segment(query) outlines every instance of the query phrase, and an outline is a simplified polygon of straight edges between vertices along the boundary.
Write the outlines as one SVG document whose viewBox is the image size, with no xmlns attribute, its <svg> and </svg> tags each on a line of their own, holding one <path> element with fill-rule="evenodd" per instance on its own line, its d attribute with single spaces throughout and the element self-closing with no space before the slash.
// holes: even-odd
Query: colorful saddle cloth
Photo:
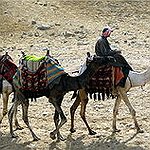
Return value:
<svg viewBox="0 0 150 150">
<path fill-rule="evenodd" d="M 119 82 L 124 76 L 122 72 L 120 67 L 114 67 L 110 65 L 104 65 L 106 66 L 101 66 L 98 70 L 92 77 L 89 82 L 87 89 L 88 94 L 89 92 L 90 98 L 92 98 L 100 100 L 105 100 L 105 97 L 106 95 L 108 99 L 110 96 L 114 96 L 112 94 L 113 89 L 116 87 Z"/>
<path fill-rule="evenodd" d="M 55 60 L 55 59 L 50 56 L 47 56 L 47 55 L 43 57 L 27 56 L 26 56 L 20 59 L 20 65 L 14 77 L 14 82 L 17 87 L 26 93 L 28 93 L 28 96 L 26 97 L 38 97 L 39 94 L 45 92 L 45 90 L 49 84 L 53 82 L 55 79 L 64 74 L 66 74 L 63 68 Z"/>
</svg>

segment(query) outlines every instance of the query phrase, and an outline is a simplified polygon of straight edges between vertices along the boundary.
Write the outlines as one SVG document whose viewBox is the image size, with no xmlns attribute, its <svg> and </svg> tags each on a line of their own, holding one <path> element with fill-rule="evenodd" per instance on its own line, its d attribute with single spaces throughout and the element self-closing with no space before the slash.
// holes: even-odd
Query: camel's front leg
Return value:
<svg viewBox="0 0 150 150">
<path fill-rule="evenodd" d="M 117 129 L 116 124 L 116 117 L 118 113 L 118 109 L 121 101 L 121 98 L 119 94 L 117 98 L 118 99 L 116 99 L 113 111 L 113 125 L 112 123 L 113 132 L 118 132 L 121 131 Z"/>
<path fill-rule="evenodd" d="M 123 100 L 128 108 L 130 112 L 130 114 L 131 114 L 134 121 L 134 123 L 138 133 L 143 133 L 143 130 L 141 130 L 137 121 L 136 116 L 136 112 L 132 106 L 127 96 L 127 93 L 122 89 L 124 88 L 119 88 L 119 90 L 118 90 L 120 94 L 121 95 Z"/>
<path fill-rule="evenodd" d="M 0 123 L 1 123 L 4 117 L 7 113 L 7 109 L 8 105 L 9 94 L 5 93 L 2 93 L 3 105 L 2 116 L 0 116 Z"/>
<path fill-rule="evenodd" d="M 49 100 L 53 105 L 54 106 L 56 111 L 57 111 L 61 118 L 61 119 L 60 123 L 56 126 L 56 129 L 52 132 L 50 133 L 50 137 L 54 140 L 56 137 L 56 133 L 58 135 L 59 133 L 60 135 L 59 130 L 63 125 L 64 124 L 68 121 L 67 120 L 62 110 L 61 105 L 59 101 L 61 99 L 49 99 Z"/>
<path fill-rule="evenodd" d="M 54 121 L 56 129 L 58 128 L 59 120 L 60 122 L 59 117 L 59 112 L 58 114 L 57 110 L 55 110 L 54 119 Z M 65 141 L 63 140 L 65 140 L 62 135 L 61 135 L 59 131 L 58 130 L 57 136 L 57 140 Z M 54 137 L 54 139 L 55 139 L 55 138 Z"/>
</svg>

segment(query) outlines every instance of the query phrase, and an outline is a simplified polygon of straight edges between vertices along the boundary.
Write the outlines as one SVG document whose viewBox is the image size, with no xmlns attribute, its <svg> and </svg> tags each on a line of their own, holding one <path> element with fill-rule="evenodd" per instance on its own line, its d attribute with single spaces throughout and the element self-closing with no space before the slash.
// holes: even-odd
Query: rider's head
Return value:
<svg viewBox="0 0 150 150">
<path fill-rule="evenodd" d="M 102 31 L 102 36 L 106 37 L 106 38 L 110 36 L 111 32 L 113 32 L 113 30 L 108 26 L 106 27 L 104 27 Z"/>
</svg>

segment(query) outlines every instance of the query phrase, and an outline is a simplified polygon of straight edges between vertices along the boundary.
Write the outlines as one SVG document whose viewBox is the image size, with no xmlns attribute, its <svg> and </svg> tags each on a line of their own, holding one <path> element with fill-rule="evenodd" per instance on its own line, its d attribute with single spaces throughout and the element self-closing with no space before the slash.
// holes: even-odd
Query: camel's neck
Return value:
<svg viewBox="0 0 150 150">
<path fill-rule="evenodd" d="M 150 67 L 145 71 L 140 73 L 132 71 L 129 72 L 129 77 L 132 83 L 132 85 L 133 87 L 138 86 L 142 86 L 149 82 L 150 80 Z"/>
<path fill-rule="evenodd" d="M 79 76 L 77 77 L 79 82 L 81 85 L 81 86 L 85 86 L 85 84 L 87 84 L 90 79 L 99 67 L 99 65 L 92 65 L 88 66 L 84 72 Z"/>
</svg>

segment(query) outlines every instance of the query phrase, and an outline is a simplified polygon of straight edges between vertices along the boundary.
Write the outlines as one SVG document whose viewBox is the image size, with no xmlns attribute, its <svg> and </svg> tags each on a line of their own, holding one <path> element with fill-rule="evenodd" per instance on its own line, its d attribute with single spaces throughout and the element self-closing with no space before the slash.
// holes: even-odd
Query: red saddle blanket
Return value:
<svg viewBox="0 0 150 150">
<path fill-rule="evenodd" d="M 43 90 L 46 86 L 47 88 L 47 78 L 46 63 L 42 63 L 39 68 L 38 68 L 36 72 L 32 72 L 27 69 L 26 67 L 22 67 L 21 70 L 21 75 L 22 81 L 21 85 L 22 83 L 21 89 L 23 90 L 30 91 L 34 92 Z"/>
</svg>

